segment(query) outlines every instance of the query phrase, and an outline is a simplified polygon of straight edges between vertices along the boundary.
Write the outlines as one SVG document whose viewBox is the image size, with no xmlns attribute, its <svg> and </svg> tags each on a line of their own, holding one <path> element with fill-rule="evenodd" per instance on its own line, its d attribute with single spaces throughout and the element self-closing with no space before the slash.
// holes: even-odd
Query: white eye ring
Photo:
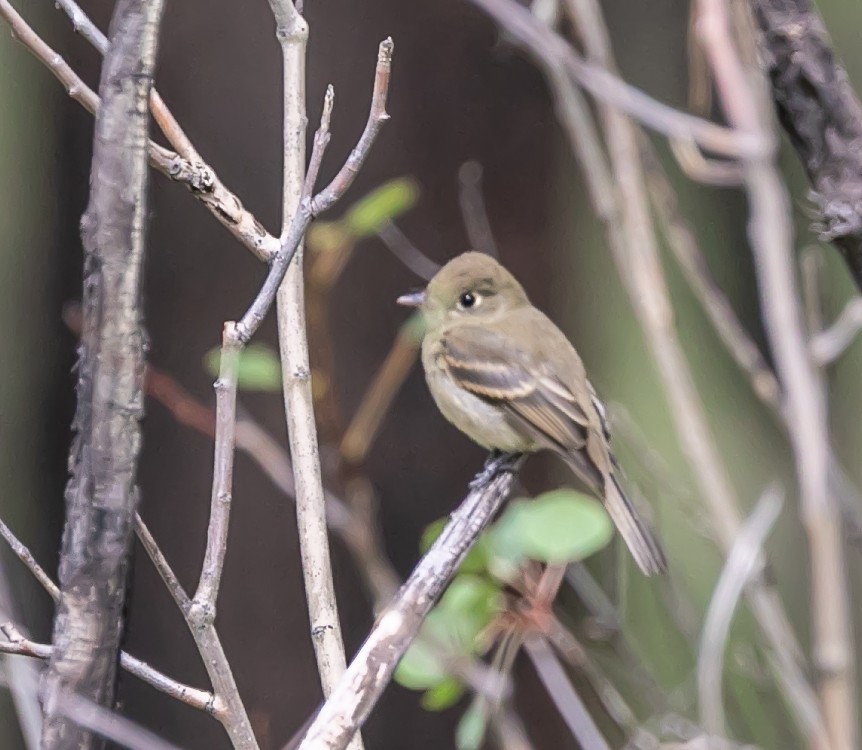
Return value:
<svg viewBox="0 0 862 750">
<path fill-rule="evenodd" d="M 468 291 L 461 294 L 458 300 L 457 305 L 458 309 L 463 311 L 470 309 L 474 309 L 480 305 L 482 300 L 482 295 L 472 291 Z"/>
</svg>

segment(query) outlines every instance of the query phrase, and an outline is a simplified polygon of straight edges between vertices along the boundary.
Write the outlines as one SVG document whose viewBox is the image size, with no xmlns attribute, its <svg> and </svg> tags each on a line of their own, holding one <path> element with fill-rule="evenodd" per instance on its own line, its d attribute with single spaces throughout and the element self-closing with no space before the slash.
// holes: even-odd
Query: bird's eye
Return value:
<svg viewBox="0 0 862 750">
<path fill-rule="evenodd" d="M 465 292 L 459 297 L 458 304 L 459 308 L 464 309 L 469 309 L 478 305 L 480 301 L 480 296 L 472 292 Z"/>
</svg>

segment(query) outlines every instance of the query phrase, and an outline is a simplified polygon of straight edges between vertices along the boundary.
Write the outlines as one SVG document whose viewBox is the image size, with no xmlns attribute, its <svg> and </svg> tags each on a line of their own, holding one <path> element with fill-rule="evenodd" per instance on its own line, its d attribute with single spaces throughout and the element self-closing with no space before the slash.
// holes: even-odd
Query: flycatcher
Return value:
<svg viewBox="0 0 862 750">
<path fill-rule="evenodd" d="M 547 449 L 559 455 L 591 492 L 600 498 L 644 575 L 652 575 L 666 571 L 665 556 L 643 518 L 623 491 L 616 476 L 616 462 L 610 448 L 604 409 L 586 375 L 584 365 L 570 341 L 548 317 L 531 304 L 520 283 L 494 259 L 483 253 L 467 252 L 450 261 L 435 275 L 424 291 L 399 297 L 398 303 L 421 308 L 426 321 L 426 333 L 422 346 L 422 360 L 429 389 L 440 411 L 451 423 L 484 448 L 513 453 L 531 453 Z"/>
</svg>

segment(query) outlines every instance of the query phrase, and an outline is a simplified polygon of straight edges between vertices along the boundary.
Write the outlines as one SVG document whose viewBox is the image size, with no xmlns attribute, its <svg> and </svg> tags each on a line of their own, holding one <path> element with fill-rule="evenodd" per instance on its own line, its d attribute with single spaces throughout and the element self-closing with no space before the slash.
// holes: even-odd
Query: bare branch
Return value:
<svg viewBox="0 0 862 750">
<path fill-rule="evenodd" d="M 188 705 L 218 717 L 221 712 L 221 706 L 212 693 L 185 685 L 165 675 L 138 659 L 122 651 L 119 664 L 125 671 L 150 685 L 161 692 Z M 7 641 L 0 641 L 0 653 L 15 654 L 48 660 L 53 652 L 50 645 L 36 643 L 24 637 L 16 627 L 10 623 L 0 624 L 0 629 L 6 637 Z"/>
<path fill-rule="evenodd" d="M 548 31 L 539 30 L 523 8 L 511 0 L 471 0 L 488 11 L 521 44 L 535 57 L 551 84 L 558 115 L 585 176 L 590 198 L 599 217 L 605 222 L 609 242 L 620 274 L 655 358 L 679 436 L 722 548 L 729 550 L 742 523 L 738 503 L 714 443 L 686 361 L 673 326 L 670 302 L 652 231 L 649 211 L 645 206 L 637 147 L 627 125 L 616 122 L 618 113 L 608 104 L 617 104 L 595 92 L 609 127 L 608 135 L 617 141 L 611 149 L 619 174 L 612 174 L 588 107 L 571 81 L 560 73 L 559 55 L 549 49 Z M 749 601 L 758 623 L 775 656 L 777 682 L 788 699 L 797 709 L 792 716 L 801 722 L 815 701 L 801 664 L 801 651 L 779 600 L 760 575 L 748 589 Z M 582 1 L 568 6 L 579 11 L 574 21 L 584 41 L 590 40 L 590 57 L 604 64 L 613 63 L 601 14 L 592 2 Z M 800 726 L 808 736 L 818 727 Z"/>
<path fill-rule="evenodd" d="M 724 345 L 736 363 L 749 376 L 753 392 L 775 413 L 781 414 L 780 385 L 757 345 L 742 325 L 726 296 L 715 282 L 693 233 L 681 215 L 675 193 L 651 146 L 645 138 L 640 138 L 645 161 L 646 173 L 651 201 L 669 246 L 691 288 Z"/>
<path fill-rule="evenodd" d="M 474 250 L 486 253 L 494 257 L 499 257 L 482 192 L 482 184 L 483 168 L 479 162 L 471 160 L 462 164 L 458 171 L 459 187 L 459 201 L 462 217 L 466 230 L 470 245 Z"/>
<path fill-rule="evenodd" d="M 240 351 L 242 347 L 237 337 L 234 323 L 226 323 L 223 332 L 219 376 L 214 385 L 217 403 L 214 457 L 210 515 L 205 554 L 200 580 L 189 611 L 190 617 L 196 626 L 213 623 L 215 619 L 217 599 L 227 546 L 227 539 L 232 498 L 232 483 L 235 451 L 236 399 Z"/>
<path fill-rule="evenodd" d="M 816 363 L 821 366 L 827 365 L 835 361 L 848 348 L 862 328 L 862 298 L 857 297 L 850 300 L 830 327 L 820 332 L 813 337 L 810 343 L 811 353 Z"/>
<path fill-rule="evenodd" d="M 385 109 L 391 69 L 392 54 L 394 46 L 390 38 L 380 43 L 371 108 L 368 121 L 361 137 L 342 168 L 329 185 L 311 200 L 301 202 L 294 214 L 288 230 L 283 235 L 280 249 L 272 261 L 269 273 L 257 297 L 238 325 L 241 341 L 246 342 L 254 335 L 274 301 L 276 294 L 294 255 L 300 246 L 305 232 L 312 218 L 331 207 L 340 198 L 350 185 L 358 169 L 364 161 L 382 124 L 389 117 Z"/>
<path fill-rule="evenodd" d="M 627 114 L 649 127 L 670 137 L 696 142 L 702 147 L 719 154 L 736 157 L 761 154 L 767 144 L 749 133 L 741 133 L 674 109 L 653 99 L 642 91 L 630 85 L 604 67 L 581 59 L 564 39 L 546 26 L 518 3 L 495 0 L 471 0 L 510 32 L 519 43 L 535 53 L 539 49 L 552 66 L 574 80 L 600 102 Z"/>
<path fill-rule="evenodd" d="M 135 484 L 143 401 L 144 341 L 140 300 L 141 271 L 145 249 L 147 206 L 147 105 L 155 61 L 162 0 L 120 0 L 114 10 L 114 36 L 102 70 L 100 85 L 102 100 L 96 120 L 89 203 L 82 221 L 82 238 L 85 249 L 83 323 L 78 369 L 76 435 L 70 458 L 72 475 L 66 490 L 67 511 L 59 569 L 61 594 L 53 627 L 53 649 L 46 678 L 45 709 L 42 742 L 46 749 L 73 746 L 90 747 L 93 739 L 58 711 L 58 696 L 70 690 L 105 706 L 112 703 L 124 605 L 129 552 L 137 494 Z"/>
<path fill-rule="evenodd" d="M 28 548 L 14 535 L 6 524 L 0 518 L 0 534 L 4 539 L 19 559 L 20 559 L 55 602 L 59 600 L 60 594 L 59 589 L 50 577 L 38 563 Z"/>
<path fill-rule="evenodd" d="M 173 180 L 185 184 L 196 198 L 245 246 L 264 261 L 276 255 L 279 245 L 278 239 L 268 234 L 259 221 L 244 208 L 239 198 L 226 188 L 212 168 L 203 161 L 156 91 L 151 91 L 150 104 L 156 122 L 179 153 L 175 153 L 153 142 L 149 141 L 149 159 L 152 166 Z M 0 0 L 0 17 L 6 20 L 18 38 L 59 80 L 72 98 L 94 115 L 98 109 L 99 96 L 84 83 L 59 54 L 43 41 L 12 7 L 8 0 Z M 69 15 L 75 29 L 103 55 L 107 47 L 107 38 L 95 26 L 77 4 L 69 0 L 58 0 L 57 4 Z"/>
<path fill-rule="evenodd" d="M 553 652 L 542 638 L 533 637 L 525 640 L 525 650 L 546 690 L 575 738 L 580 746 L 592 750 L 611 750 L 609 746 L 591 717 Z"/>
<path fill-rule="evenodd" d="M 775 162 L 774 152 L 746 160 L 746 185 L 751 213 L 749 231 L 767 331 L 786 396 L 790 435 L 800 487 L 801 516 L 807 532 L 810 547 L 814 658 L 821 672 L 819 689 L 824 720 L 834 750 L 849 750 L 857 745 L 857 707 L 854 668 L 855 661 L 842 544 L 841 513 L 829 490 L 830 443 L 825 395 L 807 346 L 794 270 L 789 201 Z M 763 77 L 744 68 L 731 37 L 729 11 L 723 0 L 699 0 L 698 30 L 704 50 L 711 63 L 720 100 L 730 122 L 741 131 L 757 133 L 774 142 L 769 115 L 771 105 Z"/>
<path fill-rule="evenodd" d="M 723 705 L 723 670 L 724 652 L 729 631 L 739 599 L 753 575 L 757 573 L 764 543 L 783 506 L 783 494 L 778 487 L 772 487 L 762 495 L 730 551 L 708 607 L 704 623 L 697 663 L 697 679 L 701 721 L 706 731 L 711 735 L 719 737 L 727 736 Z"/>
<path fill-rule="evenodd" d="M 332 575 L 316 425 L 311 387 L 304 294 L 303 239 L 306 221 L 286 254 L 284 246 L 272 265 L 264 287 L 275 281 L 278 330 L 284 401 L 293 468 L 298 532 L 311 635 L 323 692 L 327 696 L 338 678 L 343 674 L 346 663 Z M 270 0 L 283 60 L 283 136 L 282 243 L 302 218 L 302 206 L 310 205 L 317 176 L 329 138 L 329 128 L 334 94 L 331 85 L 327 90 L 319 129 L 315 135 L 308 176 L 305 172 L 306 97 L 305 92 L 306 50 L 308 25 L 290 0 Z M 285 260 L 284 272 L 277 279 L 272 275 L 283 256 Z M 361 737 L 354 740 L 354 750 L 361 750 Z M 294 254 L 297 262 L 289 263 Z"/>
<path fill-rule="evenodd" d="M 395 599 L 378 618 L 374 627 L 347 670 L 314 720 L 300 746 L 300 750 L 343 750 L 365 721 L 388 683 L 397 664 L 417 634 L 430 609 L 441 594 L 480 533 L 492 519 L 510 491 L 518 463 L 509 458 L 508 462 L 490 463 L 483 476 L 486 480 L 475 487 L 451 516 L 449 522 L 403 586 Z"/>
<path fill-rule="evenodd" d="M 429 258 L 410 241 L 394 222 L 386 221 L 377 230 L 378 236 L 390 252 L 406 267 L 418 276 L 428 281 L 434 276 L 441 266 Z"/>
<path fill-rule="evenodd" d="M 862 155 L 858 145 L 862 139 L 862 105 L 852 87 L 849 76 L 831 48 L 829 36 L 813 3 L 808 0 L 754 0 L 752 5 L 763 36 L 761 46 L 772 87 L 772 95 L 779 110 L 780 119 L 806 170 L 814 191 L 813 196 L 822 216 L 821 236 L 835 244 L 844 257 L 857 285 L 862 289 L 862 179 Z"/>
</svg>

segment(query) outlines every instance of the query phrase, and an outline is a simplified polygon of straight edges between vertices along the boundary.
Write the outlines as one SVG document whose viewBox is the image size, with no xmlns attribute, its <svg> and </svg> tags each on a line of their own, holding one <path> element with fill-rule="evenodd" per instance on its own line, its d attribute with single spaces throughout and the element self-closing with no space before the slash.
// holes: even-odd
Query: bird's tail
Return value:
<svg viewBox="0 0 862 750">
<path fill-rule="evenodd" d="M 605 508 L 615 524 L 642 573 L 648 576 L 664 573 L 667 569 L 667 562 L 661 547 L 639 512 L 623 491 L 616 477 L 610 475 L 605 482 Z"/>
</svg>

